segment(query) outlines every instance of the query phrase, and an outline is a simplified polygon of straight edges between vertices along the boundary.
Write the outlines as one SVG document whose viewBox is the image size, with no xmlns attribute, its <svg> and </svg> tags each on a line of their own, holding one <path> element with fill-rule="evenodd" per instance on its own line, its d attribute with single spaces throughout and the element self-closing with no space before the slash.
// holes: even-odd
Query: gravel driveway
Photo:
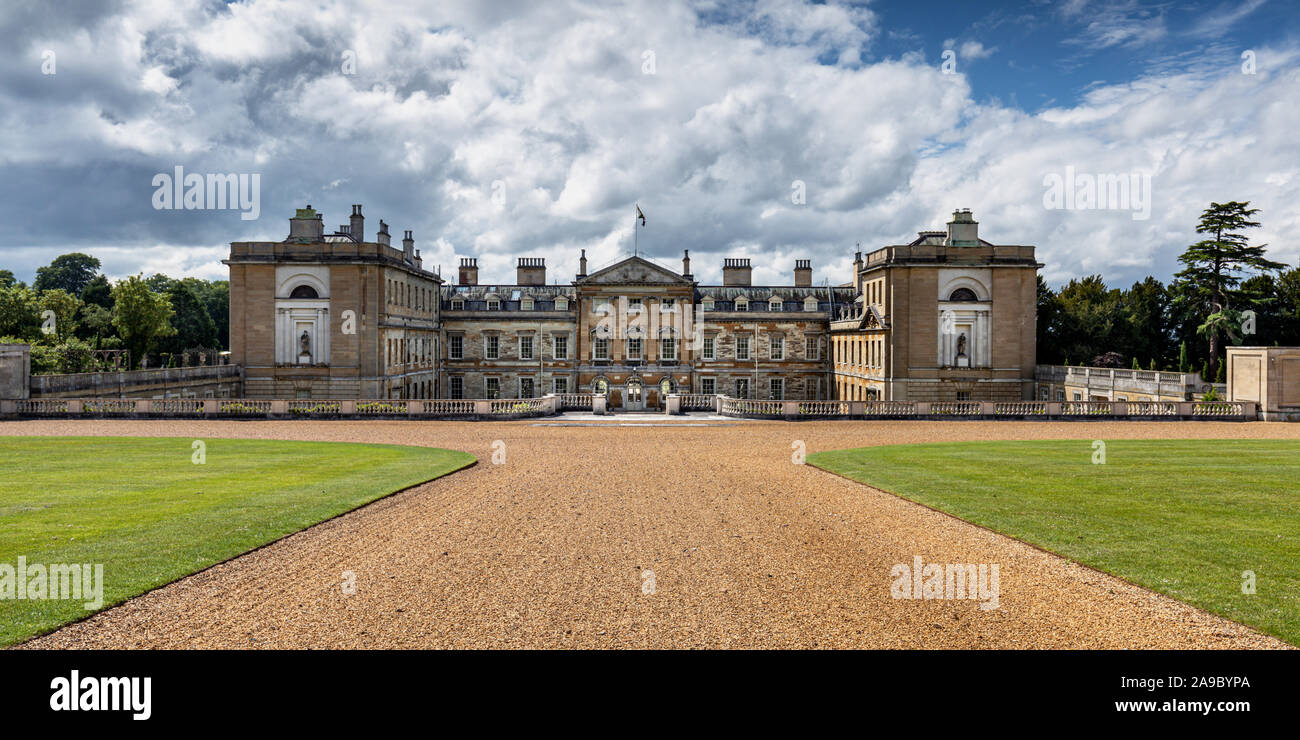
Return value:
<svg viewBox="0 0 1300 740">
<path fill-rule="evenodd" d="M 471 452 L 481 460 L 477 466 L 385 499 L 25 644 L 37 648 L 1205 648 L 1261 648 L 1286 646 L 1255 631 L 967 523 L 791 460 L 793 443 L 802 440 L 808 452 L 856 446 L 950 440 L 1078 438 L 1085 456 L 1094 438 L 1300 438 L 1300 425 L 1248 423 L 820 422 L 693 421 L 687 426 L 560 425 L 537 420 L 505 423 L 347 422 L 34 421 L 0 423 L 0 435 L 43 434 L 266 438 L 375 442 L 443 447 Z M 1000 608 L 982 611 L 977 600 L 894 600 L 891 568 L 918 555 L 927 563 L 999 563 Z M 496 440 L 504 442 L 505 464 L 491 463 Z M 355 573 L 355 594 L 343 593 L 344 571 Z"/>
</svg>

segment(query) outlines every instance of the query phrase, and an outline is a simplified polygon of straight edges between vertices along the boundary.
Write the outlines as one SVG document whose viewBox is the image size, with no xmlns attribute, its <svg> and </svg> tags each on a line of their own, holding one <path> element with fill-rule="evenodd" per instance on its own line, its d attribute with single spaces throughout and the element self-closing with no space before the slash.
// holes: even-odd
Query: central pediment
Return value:
<svg viewBox="0 0 1300 740">
<path fill-rule="evenodd" d="M 691 281 L 668 269 L 638 256 L 632 256 L 575 281 L 579 284 L 691 284 Z"/>
</svg>

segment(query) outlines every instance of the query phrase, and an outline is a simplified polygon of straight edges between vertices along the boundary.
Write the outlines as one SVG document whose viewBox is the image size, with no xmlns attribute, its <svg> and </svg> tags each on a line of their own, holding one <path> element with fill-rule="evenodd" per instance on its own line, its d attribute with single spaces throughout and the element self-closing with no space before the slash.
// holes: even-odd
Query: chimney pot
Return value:
<svg viewBox="0 0 1300 740">
<path fill-rule="evenodd" d="M 517 285 L 545 285 L 545 267 L 544 258 L 537 258 L 519 257 L 517 265 Z"/>
<path fill-rule="evenodd" d="M 478 284 L 478 270 L 476 258 L 461 258 L 459 267 L 458 284 L 462 285 L 471 286 Z"/>
<path fill-rule="evenodd" d="M 812 283 L 812 270 L 810 260 L 806 259 L 798 259 L 795 264 L 794 275 L 794 283 L 796 287 L 811 287 Z"/>
<path fill-rule="evenodd" d="M 749 258 L 724 258 L 723 275 L 723 286 L 750 286 L 752 271 Z"/>
<path fill-rule="evenodd" d="M 348 233 L 358 242 L 364 241 L 364 218 L 362 212 L 361 204 L 357 204 L 353 206 Z"/>
</svg>

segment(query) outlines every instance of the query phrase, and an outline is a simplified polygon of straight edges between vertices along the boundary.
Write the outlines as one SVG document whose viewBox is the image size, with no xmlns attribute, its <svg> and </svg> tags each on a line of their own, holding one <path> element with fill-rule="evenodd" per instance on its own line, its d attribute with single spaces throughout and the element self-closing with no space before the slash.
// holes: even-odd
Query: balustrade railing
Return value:
<svg viewBox="0 0 1300 740">
<path fill-rule="evenodd" d="M 125 399 L 117 398 L 0 400 L 0 417 L 98 416 L 292 418 L 512 418 L 555 414 L 565 409 L 589 409 L 602 414 L 605 409 L 603 397 L 591 394 L 556 394 L 538 398 L 518 399 L 420 399 L 334 400 L 208 399 L 186 398 L 158 399 Z M 758 400 L 707 394 L 673 394 L 669 412 L 715 409 L 732 417 L 827 418 L 1008 419 L 1164 419 L 1255 420 L 1258 405 L 1248 402 L 1220 401 L 934 401 Z"/>
</svg>

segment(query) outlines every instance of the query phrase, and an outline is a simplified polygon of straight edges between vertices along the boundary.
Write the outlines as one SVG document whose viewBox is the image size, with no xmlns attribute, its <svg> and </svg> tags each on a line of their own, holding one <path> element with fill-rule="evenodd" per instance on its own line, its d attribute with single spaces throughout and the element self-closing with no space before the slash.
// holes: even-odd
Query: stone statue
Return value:
<svg viewBox="0 0 1300 740">
<path fill-rule="evenodd" d="M 957 342 L 957 356 L 962 357 L 966 356 L 967 338 L 964 333 L 959 336 Z"/>
<path fill-rule="evenodd" d="M 300 338 L 300 346 L 302 354 L 310 354 L 310 338 L 308 332 L 304 331 Z"/>
</svg>

